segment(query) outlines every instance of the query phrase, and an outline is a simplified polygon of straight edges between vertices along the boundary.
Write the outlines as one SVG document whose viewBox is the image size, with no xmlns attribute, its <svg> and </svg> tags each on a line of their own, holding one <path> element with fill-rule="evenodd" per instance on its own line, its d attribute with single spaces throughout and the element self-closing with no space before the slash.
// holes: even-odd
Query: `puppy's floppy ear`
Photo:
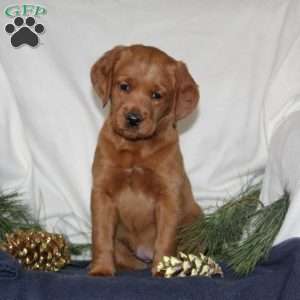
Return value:
<svg viewBox="0 0 300 300">
<path fill-rule="evenodd" d="M 113 77 L 113 71 L 115 63 L 119 59 L 121 50 L 125 47 L 122 46 L 117 46 L 112 49 L 108 51 L 92 66 L 91 73 L 91 80 L 94 88 L 99 97 L 101 98 L 103 103 L 103 108 L 107 103 L 111 94 L 112 83 Z"/>
<path fill-rule="evenodd" d="M 184 118 L 193 111 L 196 107 L 199 100 L 199 92 L 198 87 L 196 83 L 190 74 L 185 64 L 181 61 L 177 62 L 176 77 L 176 92 L 175 115 L 176 121 Z"/>
</svg>

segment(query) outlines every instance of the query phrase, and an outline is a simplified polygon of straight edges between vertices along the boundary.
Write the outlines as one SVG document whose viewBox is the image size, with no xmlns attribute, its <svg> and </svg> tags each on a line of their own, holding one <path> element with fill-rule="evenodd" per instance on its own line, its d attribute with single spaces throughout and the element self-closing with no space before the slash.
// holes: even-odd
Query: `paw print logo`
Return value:
<svg viewBox="0 0 300 300">
<path fill-rule="evenodd" d="M 35 18 L 31 17 L 27 17 L 25 21 L 25 23 L 23 17 L 16 17 L 14 20 L 13 24 L 7 24 L 5 28 L 5 31 L 9 34 L 11 34 L 11 43 L 13 47 L 18 47 L 21 45 L 26 44 L 32 47 L 34 47 L 38 45 L 39 41 L 38 35 L 44 32 L 45 28 L 42 24 L 36 24 Z"/>
</svg>

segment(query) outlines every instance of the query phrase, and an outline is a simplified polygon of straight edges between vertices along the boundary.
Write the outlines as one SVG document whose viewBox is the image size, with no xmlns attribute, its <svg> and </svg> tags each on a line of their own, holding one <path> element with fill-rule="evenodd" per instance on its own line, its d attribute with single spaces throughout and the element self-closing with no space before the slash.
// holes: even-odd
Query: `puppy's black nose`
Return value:
<svg viewBox="0 0 300 300">
<path fill-rule="evenodd" d="M 132 127 L 136 127 L 142 122 L 142 118 L 140 114 L 135 112 L 129 112 L 126 116 L 127 121 L 128 125 Z"/>
</svg>

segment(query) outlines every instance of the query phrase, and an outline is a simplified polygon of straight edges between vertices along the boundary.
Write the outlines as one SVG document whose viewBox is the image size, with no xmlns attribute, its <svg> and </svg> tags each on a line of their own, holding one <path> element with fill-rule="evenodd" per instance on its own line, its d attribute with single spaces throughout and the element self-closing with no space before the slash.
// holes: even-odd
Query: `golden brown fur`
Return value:
<svg viewBox="0 0 300 300">
<path fill-rule="evenodd" d="M 199 97 L 197 86 L 183 63 L 177 61 L 158 49 L 141 45 L 135 45 L 127 47 L 117 47 L 107 52 L 94 65 L 91 72 L 92 84 L 105 105 L 111 98 L 111 108 L 110 113 L 101 130 L 93 164 L 93 183 L 91 204 L 92 222 L 92 261 L 89 274 L 94 275 L 112 275 L 119 269 L 143 269 L 152 261 L 152 274 L 156 274 L 156 265 L 164 255 L 174 255 L 176 251 L 176 226 L 191 222 L 201 214 L 201 209 L 194 201 L 190 184 L 184 169 L 183 161 L 179 147 L 176 121 L 185 117 L 195 108 Z"/>
</svg>

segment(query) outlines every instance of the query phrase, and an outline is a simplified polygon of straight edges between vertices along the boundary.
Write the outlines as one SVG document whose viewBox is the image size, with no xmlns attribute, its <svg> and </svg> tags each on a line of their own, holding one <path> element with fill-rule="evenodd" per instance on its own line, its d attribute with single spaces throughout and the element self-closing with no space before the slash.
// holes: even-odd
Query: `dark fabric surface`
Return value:
<svg viewBox="0 0 300 300">
<path fill-rule="evenodd" d="M 87 275 L 87 262 L 73 262 L 72 265 L 57 273 L 53 273 L 24 271 L 12 258 L 3 252 L 0 252 L 0 300 L 24 300 L 69 299 L 74 300 L 107 299 L 111 300 L 116 299 L 129 300 L 141 299 L 145 300 L 150 299 L 199 299 L 203 300 L 210 299 L 226 299 L 230 300 L 239 299 L 248 300 L 269 299 L 300 300 L 300 239 L 292 239 L 273 248 L 267 262 L 258 266 L 252 274 L 243 278 L 236 278 L 230 271 L 225 269 L 225 278 L 221 279 L 197 278 L 174 278 L 170 279 L 152 278 L 148 270 L 121 273 L 114 277 L 108 278 L 93 278 Z"/>
</svg>

